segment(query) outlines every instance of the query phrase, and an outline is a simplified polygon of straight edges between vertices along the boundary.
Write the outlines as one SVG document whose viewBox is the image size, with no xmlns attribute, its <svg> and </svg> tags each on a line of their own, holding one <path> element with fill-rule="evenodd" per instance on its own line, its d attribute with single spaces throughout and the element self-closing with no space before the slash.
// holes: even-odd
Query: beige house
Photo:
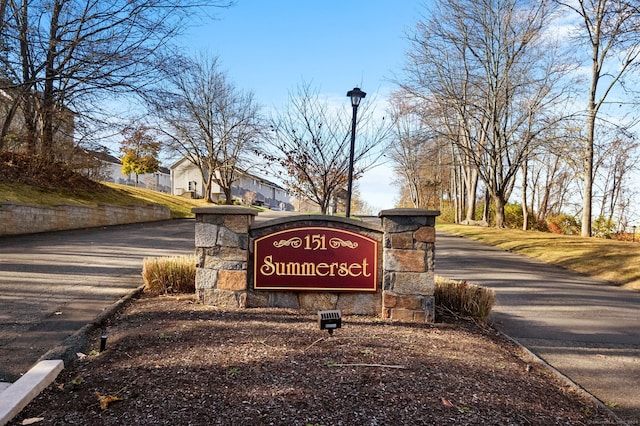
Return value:
<svg viewBox="0 0 640 426">
<path fill-rule="evenodd" d="M 134 174 L 126 175 L 122 173 L 122 163 L 120 159 L 104 151 L 86 151 L 86 163 L 82 167 L 84 174 L 95 180 L 103 181 L 132 186 L 136 186 L 136 178 Z M 171 193 L 171 178 L 169 169 L 161 166 L 156 173 L 142 174 L 138 176 L 138 187 L 165 193 Z"/>
<path fill-rule="evenodd" d="M 238 178 L 232 186 L 232 195 L 234 199 L 240 202 L 256 204 L 277 210 L 285 210 L 290 211 L 294 210 L 295 199 L 283 188 L 277 184 L 266 179 L 243 171 L 239 171 Z M 171 194 L 196 198 L 204 198 L 204 183 L 200 172 L 197 167 L 185 158 L 182 158 L 169 167 L 171 176 Z M 216 201 L 226 199 L 220 185 L 212 182 L 211 191 L 212 200 Z"/>
</svg>

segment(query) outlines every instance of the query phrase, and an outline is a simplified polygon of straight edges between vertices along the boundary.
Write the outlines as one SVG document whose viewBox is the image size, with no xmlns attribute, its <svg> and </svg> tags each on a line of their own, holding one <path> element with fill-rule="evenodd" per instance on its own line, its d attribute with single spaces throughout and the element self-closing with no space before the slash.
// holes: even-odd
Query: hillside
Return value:
<svg viewBox="0 0 640 426">
<path fill-rule="evenodd" d="M 144 189 L 109 183 L 99 183 L 69 169 L 62 165 L 43 161 L 34 157 L 13 153 L 1 153 L 0 158 L 0 202 L 15 202 L 38 205 L 55 205 L 66 203 L 92 206 L 100 204 L 127 205 L 145 205 L 151 203 L 164 205 L 170 208 L 172 218 L 192 217 L 191 208 L 207 204 L 202 200 L 193 200 Z"/>
</svg>

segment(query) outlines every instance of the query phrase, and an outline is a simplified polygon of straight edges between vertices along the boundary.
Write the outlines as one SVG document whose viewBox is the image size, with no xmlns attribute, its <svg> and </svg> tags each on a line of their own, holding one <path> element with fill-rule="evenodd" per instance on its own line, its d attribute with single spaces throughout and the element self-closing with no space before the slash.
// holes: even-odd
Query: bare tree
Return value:
<svg viewBox="0 0 640 426">
<path fill-rule="evenodd" d="M 282 170 L 281 177 L 292 191 L 302 197 L 310 200 L 319 206 L 322 213 L 326 214 L 334 197 L 346 187 L 348 178 L 349 164 L 349 150 L 351 130 L 351 109 L 335 109 L 307 84 L 299 85 L 296 93 L 291 95 L 286 109 L 276 113 L 272 120 L 272 129 L 267 148 L 262 150 L 262 155 L 273 164 L 281 166 Z M 373 167 L 382 154 L 382 149 L 389 132 L 388 120 L 375 117 L 372 102 L 362 102 L 358 114 L 356 146 L 354 152 L 354 179 L 358 179 L 367 170 Z"/>
<path fill-rule="evenodd" d="M 590 48 L 590 79 L 586 111 L 586 136 L 584 140 L 583 175 L 584 188 L 581 232 L 582 236 L 591 236 L 594 171 L 594 152 L 596 123 L 602 108 L 614 88 L 618 87 L 625 89 L 625 78 L 639 67 L 640 51 L 640 7 L 637 2 L 625 0 L 586 0 L 566 1 L 556 0 L 560 4 L 576 14 L 579 18 L 577 41 Z"/>
<path fill-rule="evenodd" d="M 613 223 L 618 207 L 622 203 L 620 210 L 624 210 L 625 193 L 628 187 L 629 173 L 637 167 L 640 160 L 639 145 L 635 135 L 622 129 L 609 131 L 611 141 L 606 143 L 601 153 L 597 148 L 594 163 L 595 184 L 601 184 L 600 191 L 602 195 L 598 217 L 603 218 L 609 223 Z M 620 214 L 617 219 L 624 219 Z"/>
<path fill-rule="evenodd" d="M 544 129 L 556 124 L 556 119 L 548 112 L 558 108 L 564 97 L 558 82 L 566 76 L 566 68 L 559 66 L 557 51 L 548 41 L 546 30 L 552 12 L 548 1 L 532 2 L 517 0 L 438 0 L 429 18 L 418 24 L 407 68 L 409 78 L 403 87 L 431 101 L 439 102 L 444 113 L 442 133 L 449 138 L 466 161 L 472 164 L 488 191 L 494 203 L 496 227 L 504 227 L 504 208 L 511 194 L 521 165 Z"/>
<path fill-rule="evenodd" d="M 395 169 L 401 189 L 401 193 L 405 193 L 411 205 L 415 208 L 440 208 L 443 197 L 443 186 L 449 179 L 450 162 L 447 147 L 437 133 L 431 130 L 428 120 L 431 116 L 408 100 L 402 93 L 396 93 L 392 98 L 392 111 L 394 130 L 388 156 L 395 163 Z"/>
<path fill-rule="evenodd" d="M 73 126 L 68 125 L 69 121 L 84 119 L 106 109 L 106 101 L 113 96 L 142 89 L 150 81 L 154 81 L 157 57 L 173 38 L 187 27 L 186 17 L 193 22 L 195 16 L 205 16 L 214 7 L 228 6 L 229 2 L 221 0 L 205 3 L 198 0 L 136 0 L 122 1 L 66 0 L 33 0 L 29 1 L 1 1 L 0 6 L 0 39 L 4 45 L 0 58 L 0 85 L 12 98 L 11 112 L 4 117 L 0 141 L 5 137 L 18 112 L 23 117 L 27 149 L 49 157 L 55 154 L 55 135 L 62 133 L 62 137 L 73 138 Z"/>
<path fill-rule="evenodd" d="M 233 182 L 237 179 L 240 165 L 247 169 L 250 154 L 256 150 L 255 144 L 261 137 L 263 128 L 260 121 L 259 110 L 252 93 L 240 91 L 220 69 L 217 58 L 204 54 L 196 58 L 184 58 L 171 63 L 171 68 L 164 71 L 166 76 L 162 81 L 163 87 L 149 93 L 148 99 L 156 117 L 160 121 L 158 127 L 168 138 L 169 147 L 195 165 L 200 172 L 205 186 L 205 197 L 208 202 L 212 202 L 211 185 L 215 182 L 221 187 L 229 204 L 233 202 L 231 190 Z"/>
</svg>

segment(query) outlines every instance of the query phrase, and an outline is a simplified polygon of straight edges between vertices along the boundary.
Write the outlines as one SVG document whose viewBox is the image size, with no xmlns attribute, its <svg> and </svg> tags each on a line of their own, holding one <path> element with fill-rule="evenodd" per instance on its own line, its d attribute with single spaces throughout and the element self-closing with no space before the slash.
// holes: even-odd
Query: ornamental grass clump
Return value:
<svg viewBox="0 0 640 426">
<path fill-rule="evenodd" d="M 173 293 L 195 293 L 196 260 L 194 256 L 176 256 L 172 257 L 144 258 L 142 273 L 146 292 L 155 295 Z"/>
<path fill-rule="evenodd" d="M 455 316 L 471 318 L 482 323 L 486 323 L 495 301 L 495 294 L 493 290 L 489 289 L 462 281 L 451 280 L 440 277 L 435 277 L 435 300 L 436 308 L 442 312 L 454 315 Z"/>
</svg>

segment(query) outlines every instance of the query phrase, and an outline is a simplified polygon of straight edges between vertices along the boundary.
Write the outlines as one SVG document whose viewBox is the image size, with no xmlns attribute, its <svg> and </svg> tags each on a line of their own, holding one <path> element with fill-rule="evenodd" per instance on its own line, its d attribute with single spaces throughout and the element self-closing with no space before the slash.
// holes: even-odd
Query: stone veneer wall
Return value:
<svg viewBox="0 0 640 426">
<path fill-rule="evenodd" d="M 84 228 L 164 220 L 171 219 L 169 207 L 159 205 L 133 206 L 99 205 L 95 207 L 66 204 L 54 206 L 40 206 L 17 203 L 5 203 L 0 203 L 0 235 L 13 235 Z"/>
<path fill-rule="evenodd" d="M 197 300 L 203 304 L 227 307 L 247 307 L 247 271 L 249 255 L 249 228 L 258 212 L 249 208 L 232 206 L 197 207 L 191 210 L 196 214 L 195 233 L 196 259 L 196 292 Z"/>
<path fill-rule="evenodd" d="M 417 209 L 395 209 L 381 212 L 382 226 L 384 231 L 383 274 L 383 281 L 384 287 L 382 295 L 383 305 L 382 314 L 383 318 L 413 322 L 426 322 L 430 323 L 435 321 L 434 276 L 435 246 L 435 219 L 439 212 Z"/>
<path fill-rule="evenodd" d="M 386 210 L 380 213 L 381 225 L 332 216 L 303 215 L 255 223 L 256 211 L 242 207 L 224 206 L 193 208 L 196 218 L 196 254 L 197 258 L 196 291 L 198 301 L 205 304 L 234 308 L 267 307 L 291 308 L 314 312 L 318 310 L 339 309 L 346 314 L 358 314 L 377 315 L 395 320 L 415 322 L 433 322 L 435 317 L 433 272 L 435 236 L 435 218 L 440 212 L 417 209 L 400 209 Z M 285 229 L 299 226 L 322 226 L 337 227 L 360 233 L 379 241 L 379 291 L 375 293 L 263 291 L 253 291 L 253 239 Z"/>
</svg>

